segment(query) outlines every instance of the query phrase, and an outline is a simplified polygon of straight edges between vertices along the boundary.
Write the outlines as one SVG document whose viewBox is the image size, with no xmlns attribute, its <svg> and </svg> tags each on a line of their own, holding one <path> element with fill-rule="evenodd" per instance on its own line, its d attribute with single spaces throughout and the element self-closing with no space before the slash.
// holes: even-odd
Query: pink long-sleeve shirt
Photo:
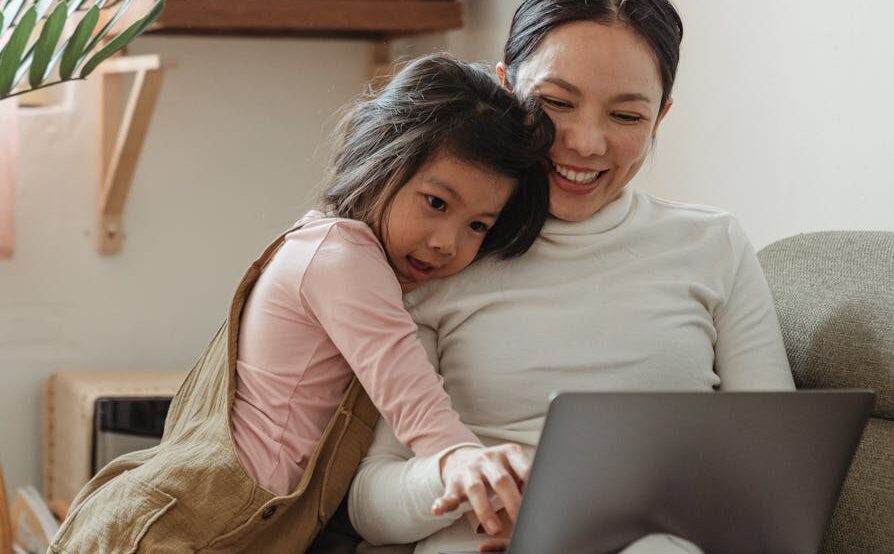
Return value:
<svg viewBox="0 0 894 554">
<path fill-rule="evenodd" d="M 355 373 L 379 411 L 394 429 L 398 438 L 419 455 L 430 455 L 459 444 L 480 443 L 461 422 L 443 388 L 441 376 L 435 372 L 416 334 L 417 327 L 403 305 L 401 288 L 374 233 L 366 224 L 352 220 L 321 217 L 318 211 L 310 213 L 306 225 L 290 233 L 260 277 L 246 302 L 241 321 L 237 363 L 237 388 L 232 411 L 233 434 L 239 459 L 262 487 L 277 495 L 289 494 L 298 484 L 307 462 Z"/>
</svg>

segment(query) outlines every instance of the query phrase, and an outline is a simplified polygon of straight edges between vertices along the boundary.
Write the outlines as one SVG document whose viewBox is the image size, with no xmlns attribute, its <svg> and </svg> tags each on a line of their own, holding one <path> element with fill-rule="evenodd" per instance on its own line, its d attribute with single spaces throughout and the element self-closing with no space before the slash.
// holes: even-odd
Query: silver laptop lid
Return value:
<svg viewBox="0 0 894 554">
<path fill-rule="evenodd" d="M 574 553 L 579 554 L 614 552 L 650 533 L 670 533 L 696 543 L 708 554 L 817 552 L 875 397 L 871 391 L 822 391 L 786 392 L 640 393 L 562 393 L 552 399 L 508 552 L 512 554 Z"/>
</svg>

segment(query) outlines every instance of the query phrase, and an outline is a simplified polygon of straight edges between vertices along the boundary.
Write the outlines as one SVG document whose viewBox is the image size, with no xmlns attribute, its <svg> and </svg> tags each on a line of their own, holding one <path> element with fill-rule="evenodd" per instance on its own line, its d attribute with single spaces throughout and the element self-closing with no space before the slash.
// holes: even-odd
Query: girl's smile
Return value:
<svg viewBox="0 0 894 554">
<path fill-rule="evenodd" d="M 437 154 L 416 173 L 397 193 L 382 219 L 381 234 L 386 253 L 404 292 L 408 292 L 424 281 L 434 278 L 442 278 L 459 272 L 474 260 L 488 231 L 494 224 L 516 186 L 514 179 L 461 160 L 445 151 Z"/>
<path fill-rule="evenodd" d="M 406 257 L 407 261 L 407 268 L 411 276 L 417 283 L 429 279 L 436 268 L 431 264 L 422 261 L 412 256 L 409 255 Z"/>
</svg>

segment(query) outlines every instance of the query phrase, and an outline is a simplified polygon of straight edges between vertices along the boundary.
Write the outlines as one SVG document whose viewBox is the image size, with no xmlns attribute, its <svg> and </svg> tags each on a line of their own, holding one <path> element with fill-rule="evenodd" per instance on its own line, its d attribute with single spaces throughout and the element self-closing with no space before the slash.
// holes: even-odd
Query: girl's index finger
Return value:
<svg viewBox="0 0 894 554">
<path fill-rule="evenodd" d="M 509 464 L 515 474 L 521 481 L 526 482 L 529 477 L 531 465 L 530 459 L 525 455 L 523 451 L 513 449 L 506 452 L 506 457 Z"/>
</svg>

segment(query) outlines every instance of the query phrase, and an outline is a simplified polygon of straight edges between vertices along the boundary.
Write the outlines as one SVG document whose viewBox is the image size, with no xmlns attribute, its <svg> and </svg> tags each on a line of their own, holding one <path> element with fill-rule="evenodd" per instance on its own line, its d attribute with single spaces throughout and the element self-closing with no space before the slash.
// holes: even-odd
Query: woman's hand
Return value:
<svg viewBox="0 0 894 554">
<path fill-rule="evenodd" d="M 446 455 L 441 461 L 441 477 L 445 487 L 445 494 L 434 502 L 431 513 L 438 515 L 454 510 L 464 501 L 468 500 L 487 533 L 493 536 L 500 535 L 506 524 L 501 522 L 489 499 L 491 491 L 499 498 L 508 515 L 510 527 L 517 517 L 521 499 L 521 489 L 529 474 L 531 462 L 520 446 L 513 444 L 505 444 L 486 448 L 470 447 L 460 448 Z"/>
</svg>

